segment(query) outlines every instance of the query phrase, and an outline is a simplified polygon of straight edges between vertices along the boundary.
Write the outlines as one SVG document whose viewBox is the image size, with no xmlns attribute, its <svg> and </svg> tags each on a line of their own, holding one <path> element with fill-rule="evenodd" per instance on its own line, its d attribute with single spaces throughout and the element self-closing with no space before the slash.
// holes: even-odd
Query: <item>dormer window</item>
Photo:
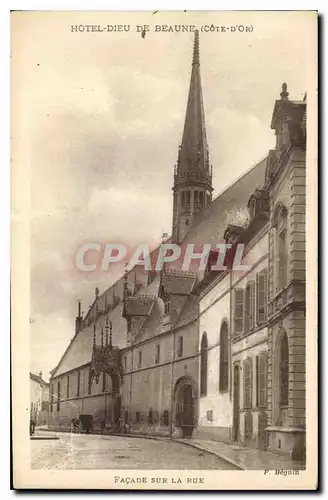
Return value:
<svg viewBox="0 0 328 500">
<path fill-rule="evenodd" d="M 160 295 L 163 301 L 164 305 L 164 315 L 166 316 L 170 314 L 171 312 L 171 304 L 170 295 L 165 292 L 164 286 L 162 286 Z"/>
<path fill-rule="evenodd" d="M 254 193 L 250 197 L 248 203 L 248 209 L 251 223 L 255 219 L 260 216 L 267 215 L 268 217 L 269 211 L 269 199 L 268 192 L 264 189 L 262 190 L 256 189 Z"/>
</svg>

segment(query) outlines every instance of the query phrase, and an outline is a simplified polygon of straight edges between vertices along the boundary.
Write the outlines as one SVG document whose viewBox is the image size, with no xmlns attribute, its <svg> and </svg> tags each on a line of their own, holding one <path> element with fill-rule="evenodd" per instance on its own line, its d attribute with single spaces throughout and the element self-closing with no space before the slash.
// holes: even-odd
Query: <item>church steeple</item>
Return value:
<svg viewBox="0 0 328 500">
<path fill-rule="evenodd" d="M 212 198 L 212 170 L 209 163 L 209 155 L 206 134 L 200 70 L 199 41 L 199 34 L 196 30 L 194 41 L 190 85 L 181 146 L 179 148 L 177 166 L 175 164 L 173 194 L 174 198 L 173 207 L 173 228 L 172 233 L 173 241 L 180 243 L 191 224 L 195 215 L 211 202 Z"/>
</svg>

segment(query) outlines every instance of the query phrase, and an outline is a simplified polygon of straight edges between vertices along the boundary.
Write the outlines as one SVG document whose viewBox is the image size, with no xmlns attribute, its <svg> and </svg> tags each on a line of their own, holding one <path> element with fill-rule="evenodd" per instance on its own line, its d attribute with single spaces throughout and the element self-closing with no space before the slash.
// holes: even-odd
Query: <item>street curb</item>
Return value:
<svg viewBox="0 0 328 500">
<path fill-rule="evenodd" d="M 177 442 L 183 445 L 191 447 L 207 453 L 212 455 L 229 463 L 240 470 L 246 470 L 230 458 L 211 450 L 208 450 L 207 448 L 195 443 L 189 441 L 185 441 L 178 438 L 166 437 L 144 435 L 128 434 L 110 434 L 113 435 L 123 437 L 133 437 L 131 438 L 137 437 L 145 439 L 149 439 L 162 441 L 166 441 Z"/>
<path fill-rule="evenodd" d="M 181 444 L 203 451 L 223 460 L 229 463 L 240 470 L 247 470 L 245 469 L 230 458 L 225 456 L 224 454 L 220 454 L 214 451 L 210 450 L 207 449 L 207 448 L 195 443 L 190 442 L 177 439 L 172 439 L 172 441 L 175 441 L 180 443 Z"/>
</svg>

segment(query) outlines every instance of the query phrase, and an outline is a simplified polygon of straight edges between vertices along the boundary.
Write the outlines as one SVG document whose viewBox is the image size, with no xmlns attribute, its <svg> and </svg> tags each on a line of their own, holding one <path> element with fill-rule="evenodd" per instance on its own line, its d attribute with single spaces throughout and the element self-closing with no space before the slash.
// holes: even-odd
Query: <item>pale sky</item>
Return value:
<svg viewBox="0 0 328 500">
<path fill-rule="evenodd" d="M 200 33 L 201 72 L 207 134 L 213 173 L 214 194 L 218 193 L 263 157 L 275 145 L 270 123 L 275 99 L 279 98 L 282 82 L 287 81 L 291 99 L 302 99 L 307 88 L 312 53 L 310 41 L 314 27 L 314 16 L 307 13 L 183 13 L 169 14 L 88 12 L 82 13 L 32 13 L 18 14 L 13 23 L 13 64 L 18 65 L 19 81 L 18 101 L 20 132 L 24 137 L 24 155 L 31 171 L 31 371 L 42 370 L 45 378 L 55 366 L 73 335 L 78 298 L 82 300 L 85 314 L 93 299 L 95 285 L 102 292 L 114 279 L 107 273 L 89 275 L 76 272 L 74 266 L 75 252 L 79 245 L 88 241 L 136 244 L 140 242 L 159 242 L 162 232 L 171 232 L 173 168 L 182 134 L 190 76 L 193 33 L 153 32 L 153 24 L 184 24 L 229 26 L 242 24 L 253 25 L 253 33 Z M 78 33 L 69 31 L 72 24 L 120 24 L 131 25 L 130 33 Z M 151 24 L 151 30 L 143 40 L 134 27 L 138 24 Z"/>
</svg>

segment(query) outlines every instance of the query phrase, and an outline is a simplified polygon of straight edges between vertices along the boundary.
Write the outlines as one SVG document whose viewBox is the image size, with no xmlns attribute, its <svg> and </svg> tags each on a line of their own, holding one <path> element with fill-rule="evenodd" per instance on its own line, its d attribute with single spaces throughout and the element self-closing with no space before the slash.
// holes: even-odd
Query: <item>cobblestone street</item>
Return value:
<svg viewBox="0 0 328 500">
<path fill-rule="evenodd" d="M 31 469 L 162 469 L 166 470 L 183 469 L 199 469 L 236 470 L 232 465 L 210 454 L 176 442 L 127 437 L 61 433 L 56 433 L 58 440 L 44 439 L 34 439 L 30 441 L 31 447 Z M 49 438 L 55 434 L 38 431 L 37 437 Z"/>
</svg>

